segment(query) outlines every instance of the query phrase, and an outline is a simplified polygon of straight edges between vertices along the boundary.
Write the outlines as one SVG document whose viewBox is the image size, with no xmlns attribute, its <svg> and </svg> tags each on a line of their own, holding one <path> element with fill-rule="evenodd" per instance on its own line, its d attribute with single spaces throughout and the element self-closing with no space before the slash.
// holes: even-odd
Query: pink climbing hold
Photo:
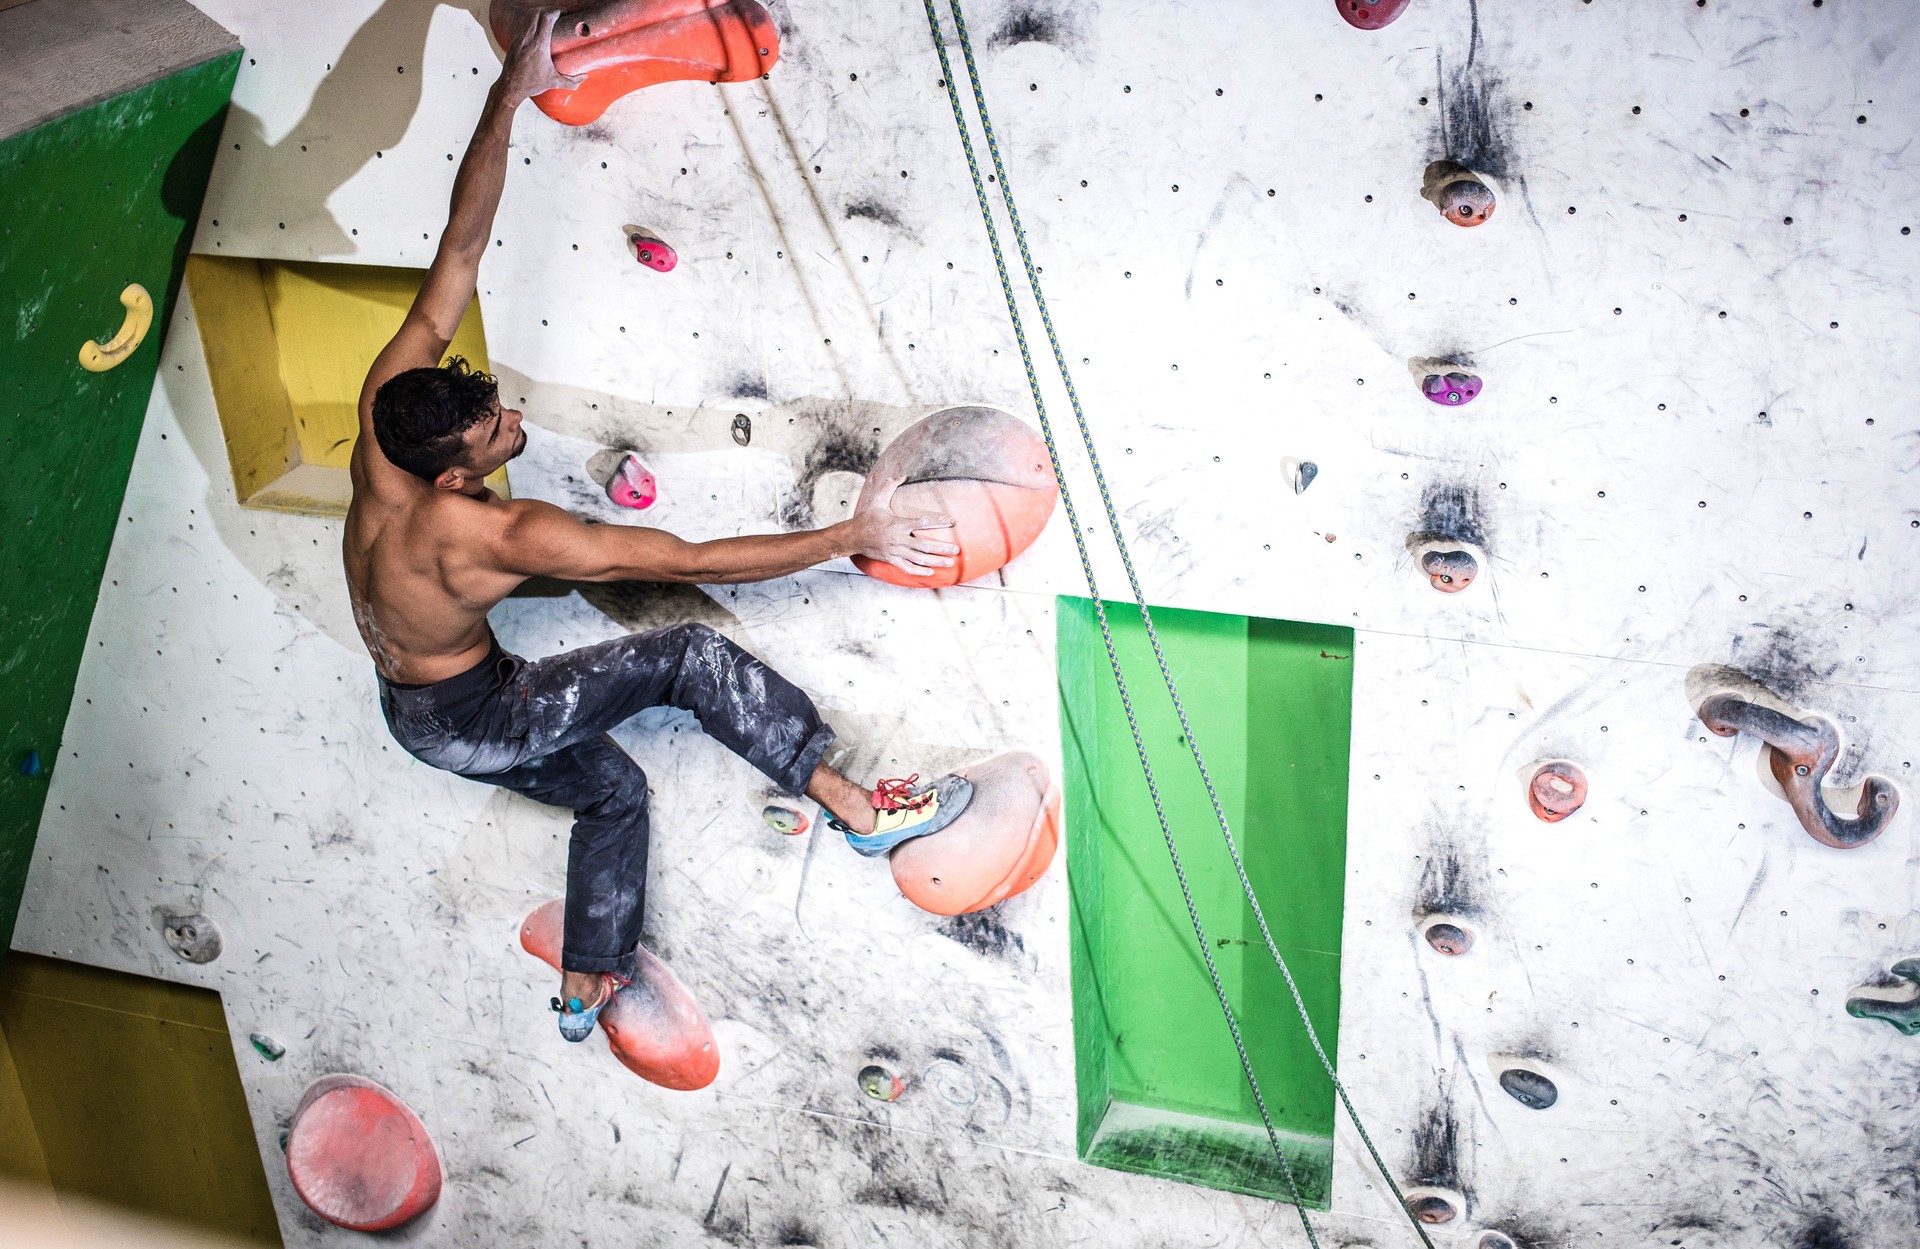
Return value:
<svg viewBox="0 0 1920 1249">
<path fill-rule="evenodd" d="M 1410 0 L 1336 0 L 1336 6 L 1341 16 L 1353 27 L 1364 30 L 1377 30 L 1396 20 L 1409 5 Z"/>
<path fill-rule="evenodd" d="M 436 1203 L 442 1186 L 441 1162 L 423 1122 L 398 1097 L 372 1080 L 347 1073 L 324 1076 L 309 1087 L 294 1112 L 286 1143 L 286 1161 L 292 1185 L 300 1199 L 322 1219 L 351 1230 L 372 1232 L 394 1228 L 424 1213 Z"/>
<path fill-rule="evenodd" d="M 619 989 L 598 1018 L 613 1056 L 633 1073 L 659 1086 L 679 1090 L 696 1090 L 710 1085 L 719 1072 L 720 1056 L 711 1025 L 692 996 L 660 960 L 642 946 L 635 949 L 634 982 Z M 521 925 L 520 938 L 523 948 L 558 970 L 562 945 L 565 900 L 553 899 L 533 911 Z"/>
<path fill-rule="evenodd" d="M 1058 846 L 1062 794 L 1041 759 L 1026 752 L 1007 752 L 955 770 L 974 785 L 969 805 L 954 822 L 940 832 L 904 842 L 890 853 L 890 866 L 897 886 L 910 901 L 934 914 L 955 915 L 982 910 L 1028 889 L 1044 875 Z"/>
<path fill-rule="evenodd" d="M 617 505 L 638 510 L 648 508 L 657 500 L 658 492 L 656 479 L 635 454 L 629 453 L 621 461 L 613 476 L 609 479 L 606 489 L 607 497 Z"/>
<path fill-rule="evenodd" d="M 677 254 L 672 247 L 661 240 L 642 234 L 636 233 L 628 237 L 629 244 L 640 264 L 662 273 L 673 271 L 677 263 Z"/>
<path fill-rule="evenodd" d="M 1483 381 L 1476 375 L 1458 372 L 1449 372 L 1445 374 L 1428 374 L 1422 384 L 1422 391 L 1431 402 L 1445 406 L 1460 406 L 1468 403 L 1478 396 L 1483 387 Z"/>
</svg>

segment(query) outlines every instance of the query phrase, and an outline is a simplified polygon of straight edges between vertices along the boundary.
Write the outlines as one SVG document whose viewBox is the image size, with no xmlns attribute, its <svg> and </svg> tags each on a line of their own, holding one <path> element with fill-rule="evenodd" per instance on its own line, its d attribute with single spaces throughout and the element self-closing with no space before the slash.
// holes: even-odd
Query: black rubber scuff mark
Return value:
<svg viewBox="0 0 1920 1249">
<path fill-rule="evenodd" d="M 1055 6 L 1029 3 L 1016 5 L 1010 9 L 988 37 L 987 47 L 997 50 L 1025 43 L 1042 43 L 1065 49 L 1069 48 L 1078 42 L 1078 31 Z"/>
<path fill-rule="evenodd" d="M 872 221 L 903 233 L 907 233 L 904 222 L 893 209 L 874 199 L 863 199 L 847 205 L 844 210 L 844 216 L 846 220 L 862 219 Z"/>
<path fill-rule="evenodd" d="M 954 916 L 935 929 L 941 935 L 955 941 L 983 957 L 1013 958 L 1025 954 L 1023 937 L 1007 928 L 993 909 Z"/>
<path fill-rule="evenodd" d="M 1416 531 L 1422 535 L 1471 544 L 1491 556 L 1493 551 L 1487 530 L 1477 489 L 1463 484 L 1435 483 L 1423 489 Z"/>
</svg>

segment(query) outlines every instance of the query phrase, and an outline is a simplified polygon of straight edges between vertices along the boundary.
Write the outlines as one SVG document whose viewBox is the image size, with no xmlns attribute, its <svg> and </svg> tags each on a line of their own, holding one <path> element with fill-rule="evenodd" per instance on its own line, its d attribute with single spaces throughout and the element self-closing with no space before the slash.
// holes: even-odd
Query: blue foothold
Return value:
<svg viewBox="0 0 1920 1249">
<path fill-rule="evenodd" d="M 30 750 L 19 765 L 18 772 L 24 776 L 39 776 L 44 772 L 40 757 L 37 751 Z"/>
</svg>

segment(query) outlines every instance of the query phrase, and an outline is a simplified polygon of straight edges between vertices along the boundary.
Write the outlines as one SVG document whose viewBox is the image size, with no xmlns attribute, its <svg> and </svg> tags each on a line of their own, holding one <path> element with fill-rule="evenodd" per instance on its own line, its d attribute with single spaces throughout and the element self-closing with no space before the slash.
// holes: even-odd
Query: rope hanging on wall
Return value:
<svg viewBox="0 0 1920 1249">
<path fill-rule="evenodd" d="M 1317 1058 L 1381 1176 L 1426 1249 L 1434 1249 L 1365 1128 L 1319 1038 L 1294 977 L 1271 934 L 1153 624 L 1083 410 L 1047 306 L 991 120 L 960 0 L 948 0 L 980 123 L 1033 298 L 1077 424 L 1111 532 L 1157 664 L 1193 760 L 1206 789 L 1228 853 L 1268 952 L 1284 979 Z M 1171 830 L 1134 708 L 1042 394 L 1031 351 L 933 0 L 923 0 L 936 52 L 1051 463 L 1126 718 L 1163 837 L 1205 965 L 1270 1144 L 1310 1244 L 1319 1249 L 1319 1240 L 1302 1202 L 1292 1167 L 1280 1142 L 1242 1038 L 1239 1021 L 1229 1002 Z"/>
</svg>

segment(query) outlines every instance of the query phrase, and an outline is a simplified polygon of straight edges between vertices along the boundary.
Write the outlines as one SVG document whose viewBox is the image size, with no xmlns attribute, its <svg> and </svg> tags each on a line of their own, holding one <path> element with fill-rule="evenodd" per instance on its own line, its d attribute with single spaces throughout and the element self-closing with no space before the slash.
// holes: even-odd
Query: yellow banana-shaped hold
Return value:
<svg viewBox="0 0 1920 1249">
<path fill-rule="evenodd" d="M 152 322 L 153 308 L 151 297 L 142 285 L 133 282 L 121 292 L 120 300 L 127 310 L 127 315 L 118 333 L 105 345 L 90 339 L 79 350 L 78 359 L 82 367 L 93 372 L 103 372 L 116 366 L 133 353 L 144 339 Z"/>
</svg>

